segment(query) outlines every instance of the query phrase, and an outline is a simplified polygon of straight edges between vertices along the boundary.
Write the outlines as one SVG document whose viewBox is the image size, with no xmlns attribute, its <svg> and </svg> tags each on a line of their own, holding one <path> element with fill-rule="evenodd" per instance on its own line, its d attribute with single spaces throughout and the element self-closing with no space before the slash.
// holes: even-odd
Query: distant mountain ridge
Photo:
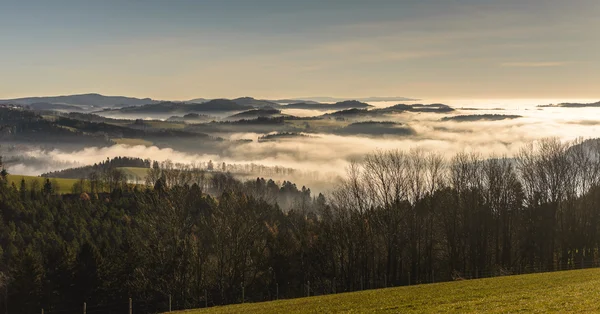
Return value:
<svg viewBox="0 0 600 314">
<path fill-rule="evenodd" d="M 181 113 L 225 111 L 242 111 L 254 109 L 254 106 L 242 105 L 234 101 L 226 99 L 214 99 L 203 103 L 192 103 L 170 102 L 161 102 L 153 104 L 148 104 L 140 106 L 132 106 L 114 110 L 121 113 L 141 113 L 145 114 L 160 113 Z"/>
<path fill-rule="evenodd" d="M 537 107 L 543 108 L 544 107 L 553 107 L 574 108 L 593 108 L 600 107 L 600 100 L 599 102 L 591 103 L 564 103 L 545 105 L 538 105 Z"/>
<path fill-rule="evenodd" d="M 226 119 L 246 119 L 250 118 L 267 117 L 280 116 L 282 115 L 280 110 L 272 108 L 262 108 L 258 109 L 254 109 L 242 112 L 230 116 Z"/>
<path fill-rule="evenodd" d="M 0 100 L 0 103 L 9 104 L 14 104 L 27 106 L 36 105 L 37 109 L 43 108 L 42 104 L 55 105 L 53 106 L 60 105 L 77 106 L 83 109 L 100 108 L 108 108 L 118 106 L 136 106 L 155 103 L 159 102 L 150 98 L 138 98 L 122 96 L 107 96 L 95 93 L 89 93 L 87 94 L 66 95 L 58 96 L 28 97 L 11 99 Z"/>
<path fill-rule="evenodd" d="M 155 100 L 150 98 L 141 98 L 122 96 L 109 96 L 96 93 L 88 93 L 84 94 L 65 95 L 55 96 L 27 97 L 0 100 L 0 104 L 9 104 L 27 107 L 34 110 L 48 110 L 66 112 L 93 112 L 101 110 L 108 110 L 121 109 L 128 112 L 144 111 L 159 112 L 174 112 L 185 111 L 194 108 L 190 111 L 242 111 L 257 108 L 295 109 L 338 110 L 357 108 L 367 108 L 372 106 L 364 102 L 389 101 L 412 101 L 413 99 L 402 97 L 376 97 L 360 98 L 353 100 L 330 97 L 317 97 L 293 98 L 274 100 L 258 99 L 250 97 L 241 97 L 233 99 L 213 99 L 197 98 L 186 101 Z M 186 105 L 194 105 L 185 109 Z M 132 109 L 139 106 L 141 109 Z"/>
<path fill-rule="evenodd" d="M 282 108 L 291 109 L 298 109 L 321 110 L 333 110 L 356 109 L 361 109 L 374 107 L 366 103 L 354 100 L 347 100 L 343 101 L 331 104 L 332 103 L 296 103 L 283 106 Z"/>
<path fill-rule="evenodd" d="M 399 101 L 397 102 L 410 101 L 419 101 L 419 99 L 416 99 L 404 97 L 369 97 L 357 98 L 353 97 L 343 98 L 322 96 L 318 97 L 308 97 L 292 98 L 298 102 L 306 101 L 319 102 L 338 102 L 345 101 L 351 99 L 362 102 L 394 102 Z"/>
<path fill-rule="evenodd" d="M 240 105 L 247 106 L 252 106 L 258 108 L 265 108 L 269 107 L 272 108 L 276 108 L 282 106 L 278 103 L 273 101 L 267 100 L 261 100 L 250 97 L 239 97 L 241 98 L 232 99 L 232 101 Z"/>
<path fill-rule="evenodd" d="M 320 102 L 315 101 L 311 100 L 301 99 L 279 99 L 275 100 L 271 100 L 269 101 L 274 102 L 280 104 L 285 104 L 302 103 L 319 104 Z"/>
</svg>

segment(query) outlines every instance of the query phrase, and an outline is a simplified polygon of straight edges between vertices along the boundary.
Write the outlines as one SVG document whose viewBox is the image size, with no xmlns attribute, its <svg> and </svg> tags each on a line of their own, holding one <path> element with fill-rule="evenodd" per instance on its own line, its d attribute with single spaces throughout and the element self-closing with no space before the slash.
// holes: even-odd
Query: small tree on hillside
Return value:
<svg viewBox="0 0 600 314">
<path fill-rule="evenodd" d="M 46 181 L 43 187 L 43 193 L 44 195 L 48 195 L 52 194 L 53 189 L 52 188 L 52 184 L 49 179 L 46 179 Z"/>
<path fill-rule="evenodd" d="M 8 172 L 7 171 L 4 167 L 2 159 L 2 156 L 0 156 L 0 181 L 5 182 L 7 181 Z"/>
</svg>

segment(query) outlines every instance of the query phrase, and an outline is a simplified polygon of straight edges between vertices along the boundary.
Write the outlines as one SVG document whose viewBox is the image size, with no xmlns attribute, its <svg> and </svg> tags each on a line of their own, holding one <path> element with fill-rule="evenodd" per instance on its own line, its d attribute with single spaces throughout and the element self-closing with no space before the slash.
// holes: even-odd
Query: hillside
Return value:
<svg viewBox="0 0 600 314">
<path fill-rule="evenodd" d="M 574 108 L 589 108 L 587 107 L 595 108 L 600 107 L 600 100 L 599 102 L 591 103 L 561 103 L 559 104 L 541 105 L 536 106 L 540 108 L 549 107 L 553 107 Z"/>
<path fill-rule="evenodd" d="M 70 144 L 75 144 L 91 146 L 105 146 L 111 144 L 102 134 L 92 134 L 86 130 L 72 127 L 75 125 L 62 124 L 56 121 L 51 121 L 31 111 L 4 107 L 0 106 L 0 142 L 7 143 L 40 143 L 64 146 Z M 53 120 L 69 121 L 72 122 L 76 120 L 61 117 Z M 85 124 L 94 124 L 90 122 Z"/>
<path fill-rule="evenodd" d="M 416 134 L 415 130 L 403 124 L 391 121 L 363 121 L 361 122 L 356 122 L 334 131 L 334 133 L 341 135 L 377 136 L 391 135 L 400 136 L 407 136 Z"/>
<path fill-rule="evenodd" d="M 208 112 L 223 111 L 221 112 L 234 111 L 241 111 L 254 109 L 254 107 L 247 105 L 241 105 L 231 100 L 223 99 L 215 99 L 202 103 L 191 103 L 169 102 L 164 102 L 152 104 L 148 104 L 141 106 L 132 106 L 113 111 L 117 113 L 138 114 L 174 113 Z"/>
<path fill-rule="evenodd" d="M 103 172 L 107 170 L 115 168 L 123 170 L 125 174 L 133 178 L 142 176 L 145 177 L 147 171 L 150 167 L 150 160 L 144 160 L 140 158 L 122 157 L 118 157 L 90 165 L 65 169 L 61 170 L 42 174 L 41 177 L 54 178 L 74 179 L 87 178 L 94 172 Z"/>
<path fill-rule="evenodd" d="M 323 117 L 345 118 L 353 118 L 365 116 L 369 115 L 370 113 L 368 109 L 362 109 L 352 108 L 354 109 L 349 109 L 332 112 L 333 113 L 324 114 Z"/>
<path fill-rule="evenodd" d="M 157 102 L 149 98 L 138 98 L 119 96 L 107 96 L 94 93 L 88 94 L 69 95 L 59 96 L 31 97 L 12 99 L 0 100 L 0 103 L 5 103 L 23 105 L 32 105 L 38 109 L 51 109 L 53 106 L 64 105 L 76 106 L 86 108 L 104 108 L 118 106 L 134 106 L 154 103 Z"/>
<path fill-rule="evenodd" d="M 451 121 L 462 122 L 483 121 L 493 121 L 510 120 L 515 119 L 523 117 L 519 115 L 512 115 L 490 114 L 483 114 L 481 115 L 462 115 L 446 117 L 442 118 L 441 121 Z"/>
<path fill-rule="evenodd" d="M 74 184 L 80 180 L 76 179 L 54 178 L 49 178 L 33 176 L 13 175 L 8 175 L 8 184 L 10 185 L 14 184 L 19 189 L 22 180 L 24 180 L 28 189 L 31 188 L 33 181 L 37 181 L 38 188 L 43 187 L 48 178 L 54 186 L 58 185 L 57 192 L 59 194 L 64 194 L 71 193 Z"/>
<path fill-rule="evenodd" d="M 250 97 L 242 97 L 234 99 L 232 101 L 240 105 L 245 106 L 250 106 L 258 108 L 276 108 L 282 105 L 279 105 L 281 104 L 268 100 L 261 100 Z"/>
<path fill-rule="evenodd" d="M 393 113 L 414 112 L 437 113 L 446 113 L 454 111 L 455 109 L 447 105 L 443 104 L 414 104 L 410 105 L 404 104 L 399 104 L 381 109 L 376 109 L 371 111 L 371 113 Z"/>
<path fill-rule="evenodd" d="M 392 96 L 390 97 L 379 97 L 374 97 L 354 98 L 358 101 L 365 102 L 398 101 L 400 102 L 405 101 L 417 101 L 418 99 L 403 97 Z M 346 100 L 345 98 L 331 97 L 323 96 L 318 97 L 308 97 L 294 98 L 296 102 L 303 101 L 301 102 L 308 101 L 321 103 L 328 102 L 338 102 Z"/>
<path fill-rule="evenodd" d="M 374 107 L 366 103 L 354 100 L 348 100 L 350 101 L 345 101 L 334 103 L 325 104 L 323 103 L 296 103 L 283 106 L 281 108 L 290 109 L 297 109 L 320 110 L 338 110 L 351 109 L 356 108 L 361 109 Z"/>
<path fill-rule="evenodd" d="M 313 313 L 346 312 L 358 313 L 369 312 L 402 313 L 464 313 L 549 312 L 599 312 L 600 305 L 597 301 L 600 296 L 600 269 L 579 270 L 511 276 L 401 287 L 296 299 L 208 308 L 203 310 L 194 310 L 179 312 L 191 314 L 200 313 Z"/>
<path fill-rule="evenodd" d="M 217 119 L 214 117 L 209 115 L 194 113 L 189 113 L 182 116 L 172 116 L 170 117 L 165 121 L 170 122 L 175 122 L 194 123 L 198 123 L 210 121 Z"/>
<path fill-rule="evenodd" d="M 229 116 L 227 119 L 255 119 L 259 117 L 266 117 L 279 116 L 281 115 L 281 111 L 277 109 L 271 108 L 262 108 L 260 109 L 255 109 L 246 111 Z"/>
</svg>

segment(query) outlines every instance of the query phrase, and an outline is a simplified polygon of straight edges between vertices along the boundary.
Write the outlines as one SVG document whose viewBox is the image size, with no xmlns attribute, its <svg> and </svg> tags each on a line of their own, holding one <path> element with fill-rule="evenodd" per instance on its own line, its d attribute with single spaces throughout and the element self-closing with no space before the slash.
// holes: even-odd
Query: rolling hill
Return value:
<svg viewBox="0 0 600 314">
<path fill-rule="evenodd" d="M 330 313 L 334 312 L 355 313 L 375 312 L 392 313 L 494 313 L 537 312 L 541 313 L 554 312 L 575 312 L 588 313 L 600 311 L 600 305 L 597 301 L 600 297 L 600 269 L 579 270 L 511 276 L 459 281 L 363 291 L 304 298 L 258 303 L 242 304 L 178 312 L 191 314 L 210 313 Z"/>
<path fill-rule="evenodd" d="M 158 102 L 149 98 L 139 98 L 120 96 L 107 96 L 95 93 L 89 93 L 87 94 L 68 95 L 58 96 L 30 97 L 12 99 L 0 100 L 0 103 L 34 106 L 38 109 L 46 109 L 45 106 L 50 107 L 61 107 L 58 105 L 66 105 L 73 106 L 85 109 L 100 108 L 109 108 L 119 106 L 136 106 L 154 103 Z"/>
<path fill-rule="evenodd" d="M 168 113 L 190 113 L 213 112 L 221 112 L 242 111 L 254 109 L 254 107 L 249 105 L 241 105 L 234 101 L 226 99 L 216 99 L 201 103 L 194 103 L 192 104 L 176 102 L 162 102 L 153 104 L 149 104 L 141 106 L 132 106 L 111 111 L 114 112 L 128 114 L 145 114 Z"/>
<path fill-rule="evenodd" d="M 396 96 L 387 97 L 375 97 L 353 98 L 358 101 L 365 102 L 383 102 L 381 101 L 390 102 L 416 101 L 419 99 L 415 99 L 404 97 L 394 97 Z M 305 101 L 320 102 L 338 102 L 346 100 L 347 98 L 330 97 L 324 96 L 319 97 L 308 97 L 294 98 L 297 102 L 307 100 Z"/>
<path fill-rule="evenodd" d="M 483 114 L 481 115 L 461 115 L 446 117 L 442 118 L 441 121 L 451 121 L 462 122 L 483 121 L 491 121 L 510 120 L 515 119 L 523 117 L 519 115 L 512 115 L 490 114 Z"/>
<path fill-rule="evenodd" d="M 443 104 L 410 104 L 412 105 L 404 104 L 399 104 L 381 109 L 376 109 L 371 112 L 390 113 L 415 112 L 440 113 L 446 113 L 454 111 L 455 109 L 447 105 Z"/>
<path fill-rule="evenodd" d="M 257 108 L 263 108 L 267 107 L 274 108 L 281 106 L 280 104 L 269 100 L 260 100 L 250 97 L 241 97 L 239 98 L 233 99 L 232 101 L 240 105 L 247 106 L 251 106 Z"/>
<path fill-rule="evenodd" d="M 542 108 L 547 107 L 552 107 L 573 108 L 595 108 L 600 107 L 600 100 L 599 102 L 591 103 L 561 103 L 559 104 L 541 105 L 536 106 Z"/>
<path fill-rule="evenodd" d="M 20 186 L 22 180 L 24 180 L 28 189 L 31 187 L 32 181 L 37 181 L 39 188 L 43 187 L 47 179 L 48 179 L 54 184 L 58 184 L 58 194 L 64 194 L 71 193 L 74 184 L 80 180 L 76 179 L 56 178 L 49 178 L 35 176 L 13 175 L 9 174 L 8 178 L 8 182 L 11 186 L 14 183 L 16 187 Z"/>
<path fill-rule="evenodd" d="M 333 132 L 340 135 L 374 136 L 382 136 L 386 135 L 391 136 L 408 136 L 416 134 L 415 130 L 403 124 L 390 121 L 363 121 L 359 122 L 354 122 Z"/>
<path fill-rule="evenodd" d="M 260 109 L 255 109 L 246 111 L 232 115 L 227 118 L 228 120 L 235 119 L 255 119 L 259 117 L 269 117 L 280 116 L 282 115 L 280 110 L 271 108 L 264 108 Z"/>
<path fill-rule="evenodd" d="M 298 109 L 321 110 L 340 110 L 358 108 L 356 109 L 361 109 L 374 107 L 366 103 L 354 100 L 349 100 L 347 101 L 343 101 L 335 103 L 327 103 L 329 104 L 321 103 L 296 103 L 283 106 L 281 108 L 290 109 Z"/>
</svg>

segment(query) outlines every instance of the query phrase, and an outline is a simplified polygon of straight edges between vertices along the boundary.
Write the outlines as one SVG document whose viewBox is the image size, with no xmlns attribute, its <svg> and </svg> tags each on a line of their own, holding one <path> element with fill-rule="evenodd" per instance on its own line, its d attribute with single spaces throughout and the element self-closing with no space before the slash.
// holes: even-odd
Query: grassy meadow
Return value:
<svg viewBox="0 0 600 314">
<path fill-rule="evenodd" d="M 189 314 L 214 313 L 387 313 L 543 313 L 551 312 L 568 313 L 587 313 L 600 312 L 600 269 L 579 270 L 500 277 L 401 287 L 313 297 L 260 303 L 252 303 L 178 312 Z"/>
<path fill-rule="evenodd" d="M 24 179 L 29 190 L 32 181 L 38 181 L 40 187 L 41 189 L 46 181 L 46 178 L 42 177 L 33 176 L 13 175 L 9 174 L 8 178 L 8 182 L 11 186 L 13 183 L 19 188 L 22 179 Z M 74 179 L 53 178 L 49 178 L 53 184 L 58 183 L 59 186 L 58 191 L 59 194 L 64 194 L 71 193 L 73 185 L 80 180 Z"/>
</svg>

